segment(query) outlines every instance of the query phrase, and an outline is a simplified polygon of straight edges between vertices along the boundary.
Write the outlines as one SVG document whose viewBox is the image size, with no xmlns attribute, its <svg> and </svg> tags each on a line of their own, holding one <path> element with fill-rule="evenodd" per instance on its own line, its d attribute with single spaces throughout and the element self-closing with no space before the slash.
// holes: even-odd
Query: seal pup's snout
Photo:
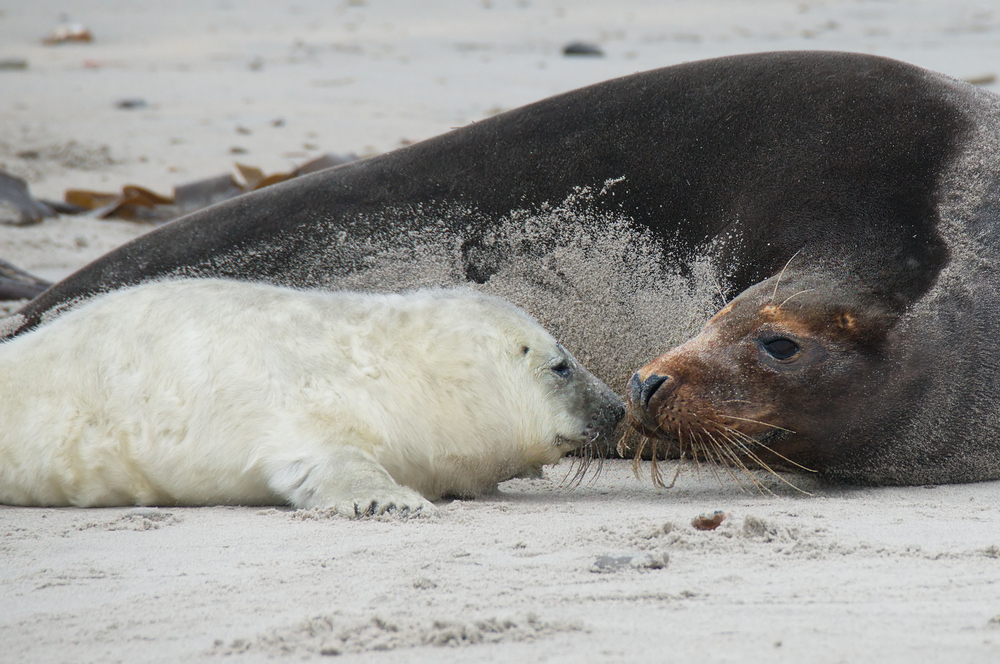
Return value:
<svg viewBox="0 0 1000 664">
<path fill-rule="evenodd" d="M 610 419 L 610 427 L 613 431 L 626 415 L 626 408 L 623 401 L 615 395 L 615 399 L 612 412 Z"/>
<path fill-rule="evenodd" d="M 597 438 L 610 439 L 626 413 L 625 403 L 609 389 L 604 402 L 597 410 L 588 427 L 588 432 L 593 434 Z"/>
<path fill-rule="evenodd" d="M 617 394 L 598 379 L 587 372 L 586 376 L 590 385 L 591 396 L 585 409 L 589 412 L 585 428 L 585 438 L 591 442 L 600 439 L 611 440 L 618 425 L 626 414 L 626 405 Z"/>
<path fill-rule="evenodd" d="M 629 383 L 629 398 L 633 405 L 639 406 L 644 409 L 648 408 L 649 403 L 653 396 L 664 384 L 670 380 L 670 376 L 653 373 L 643 380 L 638 371 L 636 372 L 631 379 Z"/>
</svg>

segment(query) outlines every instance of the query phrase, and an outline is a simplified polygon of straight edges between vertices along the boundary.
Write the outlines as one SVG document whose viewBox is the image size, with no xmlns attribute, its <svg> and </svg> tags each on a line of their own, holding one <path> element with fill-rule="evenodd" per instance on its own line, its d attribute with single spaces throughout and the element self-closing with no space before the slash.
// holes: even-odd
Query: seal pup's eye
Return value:
<svg viewBox="0 0 1000 664">
<path fill-rule="evenodd" d="M 521 351 L 523 355 L 527 355 L 529 353 L 530 349 L 528 346 L 522 346 Z"/>
<path fill-rule="evenodd" d="M 551 367 L 551 371 L 555 373 L 561 377 L 567 379 L 572 375 L 572 369 L 568 362 L 563 360 L 556 364 Z"/>
<path fill-rule="evenodd" d="M 766 352 L 776 359 L 781 360 L 789 359 L 799 352 L 800 348 L 797 343 L 790 339 L 783 337 L 777 337 L 766 340 L 762 340 L 761 344 Z"/>
</svg>

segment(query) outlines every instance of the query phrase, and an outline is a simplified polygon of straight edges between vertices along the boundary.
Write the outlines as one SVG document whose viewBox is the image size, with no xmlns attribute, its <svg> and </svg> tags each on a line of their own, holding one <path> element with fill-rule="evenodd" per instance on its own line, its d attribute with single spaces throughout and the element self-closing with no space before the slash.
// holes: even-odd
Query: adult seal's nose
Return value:
<svg viewBox="0 0 1000 664">
<path fill-rule="evenodd" d="M 653 373 L 643 380 L 638 372 L 634 374 L 629 383 L 629 396 L 631 401 L 645 409 L 653 395 L 671 377 Z"/>
</svg>

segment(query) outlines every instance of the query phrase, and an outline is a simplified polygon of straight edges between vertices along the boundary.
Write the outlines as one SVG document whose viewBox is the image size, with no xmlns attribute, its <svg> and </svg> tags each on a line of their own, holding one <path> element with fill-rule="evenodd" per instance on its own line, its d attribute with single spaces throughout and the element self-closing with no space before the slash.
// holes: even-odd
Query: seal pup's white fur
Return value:
<svg viewBox="0 0 1000 664">
<path fill-rule="evenodd" d="M 334 507 L 347 514 L 419 510 L 443 495 L 473 496 L 494 489 L 498 482 L 558 460 L 567 450 L 610 430 L 621 416 L 621 402 L 525 313 L 507 302 L 465 290 L 424 290 L 400 296 L 295 290 L 267 285 L 203 279 L 158 282 L 100 296 L 33 332 L 0 345 L 0 503 L 49 506 L 269 504 Z"/>
</svg>

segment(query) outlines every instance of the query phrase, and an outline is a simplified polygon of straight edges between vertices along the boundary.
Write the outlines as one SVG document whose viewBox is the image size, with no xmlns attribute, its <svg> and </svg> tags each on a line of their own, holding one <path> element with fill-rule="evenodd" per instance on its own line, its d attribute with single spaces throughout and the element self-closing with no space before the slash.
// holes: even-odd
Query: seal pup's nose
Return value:
<svg viewBox="0 0 1000 664">
<path fill-rule="evenodd" d="M 634 374 L 629 383 L 629 397 L 631 401 L 645 409 L 653 395 L 670 377 L 663 375 L 653 373 L 643 380 L 638 372 Z"/>
</svg>

